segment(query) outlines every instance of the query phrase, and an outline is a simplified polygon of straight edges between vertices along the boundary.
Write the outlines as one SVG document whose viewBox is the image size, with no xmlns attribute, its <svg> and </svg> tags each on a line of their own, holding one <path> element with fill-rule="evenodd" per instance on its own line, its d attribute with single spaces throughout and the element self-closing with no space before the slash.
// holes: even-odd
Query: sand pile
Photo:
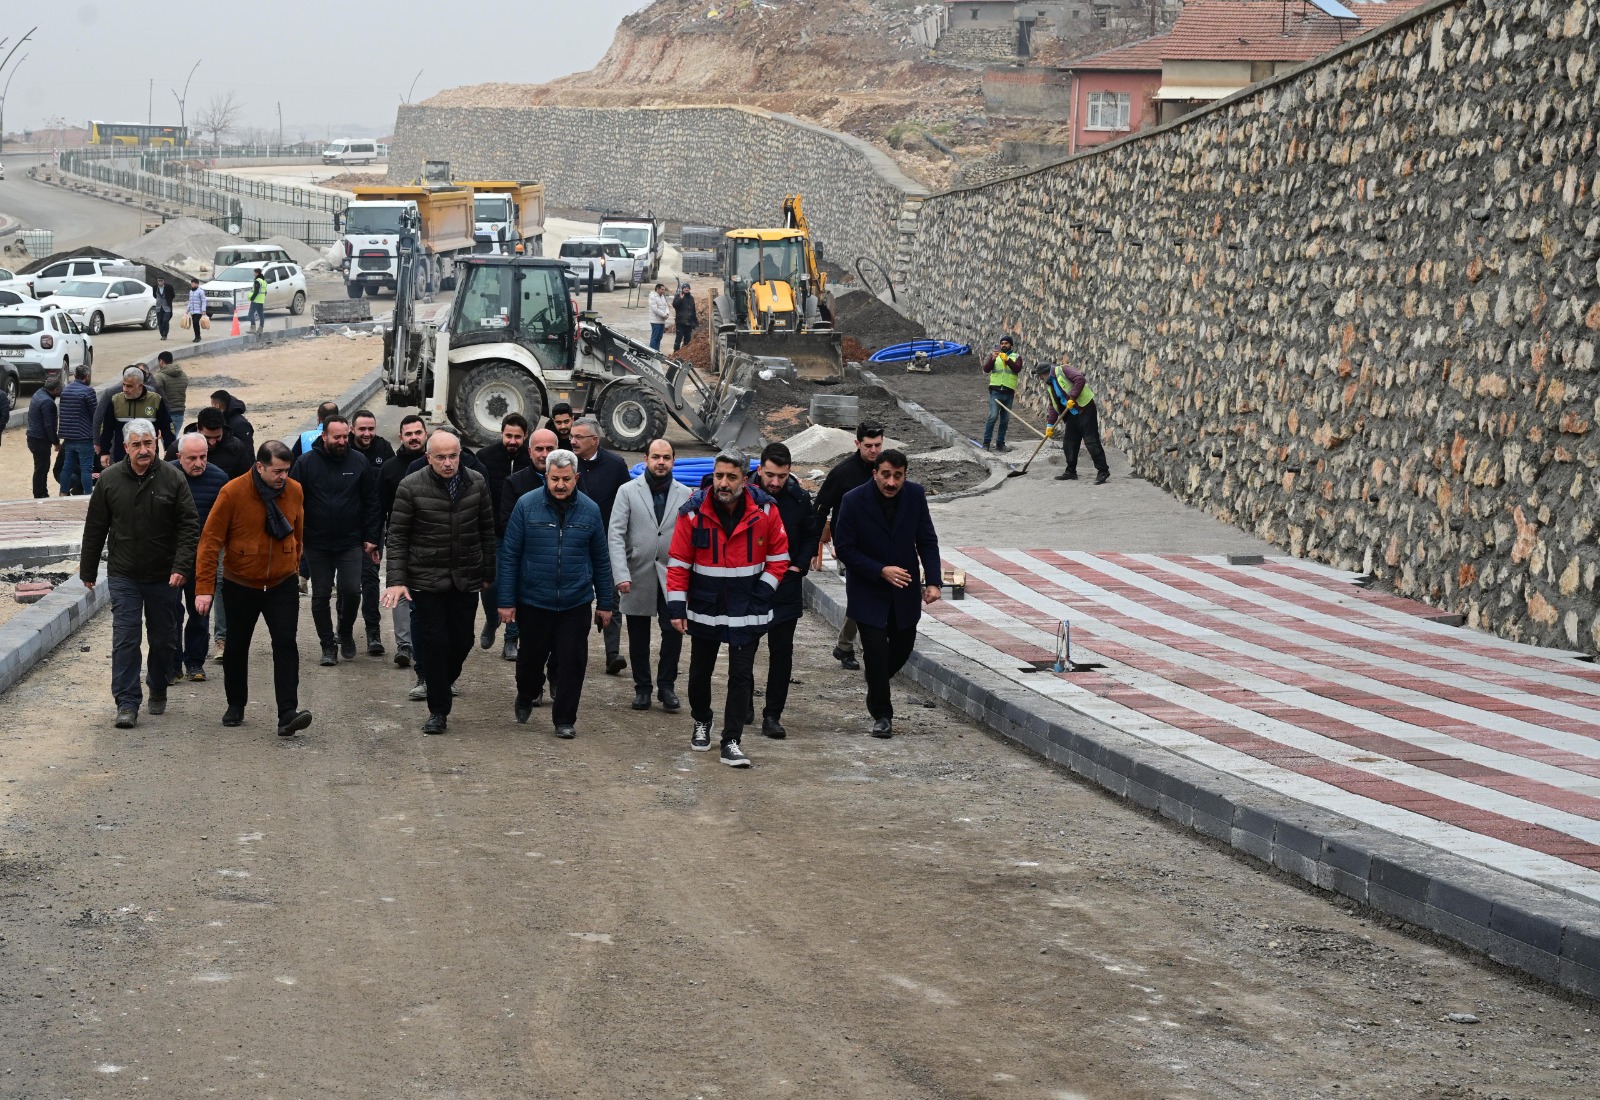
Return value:
<svg viewBox="0 0 1600 1100">
<path fill-rule="evenodd" d="M 178 218 L 166 222 L 156 229 L 132 240 L 113 246 L 113 251 L 125 257 L 203 277 L 210 278 L 213 258 L 217 249 L 224 246 L 246 243 L 243 238 L 228 233 L 196 218 Z"/>
<path fill-rule="evenodd" d="M 293 238 L 281 235 L 267 238 L 259 243 L 283 248 L 295 263 L 308 270 L 312 270 L 315 265 L 323 265 L 314 270 L 323 270 L 327 265 L 327 261 L 323 253 L 313 246 Z"/>
</svg>

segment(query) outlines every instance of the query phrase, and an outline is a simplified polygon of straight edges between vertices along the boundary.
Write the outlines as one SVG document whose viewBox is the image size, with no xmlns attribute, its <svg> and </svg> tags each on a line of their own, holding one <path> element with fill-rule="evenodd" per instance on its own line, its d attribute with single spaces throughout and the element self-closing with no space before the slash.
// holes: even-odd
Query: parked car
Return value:
<svg viewBox="0 0 1600 1100">
<path fill-rule="evenodd" d="M 297 264 L 289 263 L 272 263 L 264 264 L 246 263 L 222 269 L 215 278 L 201 285 L 207 299 L 207 313 L 213 316 L 230 314 L 247 309 L 249 292 L 254 280 L 254 270 L 260 268 L 267 283 L 265 308 L 269 310 L 286 309 L 293 315 L 304 314 L 307 298 L 305 275 Z"/>
<path fill-rule="evenodd" d="M 279 246 L 260 244 L 244 244 L 219 247 L 214 254 L 213 263 L 214 271 L 219 272 L 226 268 L 246 264 L 257 265 L 274 262 L 293 263 L 293 258 L 286 250 Z"/>
<path fill-rule="evenodd" d="M 592 281 L 603 291 L 610 292 L 618 285 L 630 285 L 635 277 L 636 260 L 622 241 L 611 237 L 584 236 L 569 238 L 561 244 L 558 255 L 582 286 Z"/>
<path fill-rule="evenodd" d="M 82 325 L 90 336 L 97 335 L 108 327 L 133 325 L 149 329 L 156 328 L 156 302 L 152 287 L 136 279 L 96 276 L 72 279 L 62 284 L 52 297 L 52 304 L 65 311 Z"/>
<path fill-rule="evenodd" d="M 15 285 L 0 284 L 0 307 L 19 305 L 32 305 L 39 304 L 33 297 L 26 292 L 25 285 L 19 282 Z"/>
<path fill-rule="evenodd" d="M 120 275 L 136 279 L 142 270 L 125 260 L 94 257 L 79 257 L 56 262 L 30 275 L 22 276 L 32 284 L 34 297 L 43 298 L 54 293 L 68 280 L 89 277 Z"/>
<path fill-rule="evenodd" d="M 0 268 L 0 290 L 8 291 L 21 294 L 30 299 L 35 297 L 33 277 L 29 276 L 21 276 L 8 269 Z"/>
<path fill-rule="evenodd" d="M 3 385 L 13 408 L 20 399 L 59 377 L 64 381 L 78 365 L 93 364 L 93 341 L 76 321 L 61 310 L 34 303 L 0 308 L 0 371 L 4 372 Z"/>
</svg>

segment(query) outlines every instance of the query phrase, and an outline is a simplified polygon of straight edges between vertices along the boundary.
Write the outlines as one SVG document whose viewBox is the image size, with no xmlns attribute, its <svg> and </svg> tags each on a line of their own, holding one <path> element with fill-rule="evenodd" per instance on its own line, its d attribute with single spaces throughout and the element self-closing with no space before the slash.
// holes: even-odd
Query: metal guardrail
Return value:
<svg viewBox="0 0 1600 1100">
<path fill-rule="evenodd" d="M 157 176 L 134 169 L 119 168 L 110 163 L 80 156 L 76 151 L 61 154 L 59 163 L 62 172 L 105 184 L 161 201 L 193 207 L 222 216 L 240 213 L 237 200 L 215 190 Z"/>
<path fill-rule="evenodd" d="M 87 145 L 70 150 L 74 154 L 93 159 L 133 159 L 146 157 L 177 160 L 201 158 L 257 159 L 295 157 L 320 157 L 324 142 L 312 142 L 297 144 L 272 145 L 262 144 L 237 146 L 217 145 L 204 145 L 192 142 L 186 146 L 156 147 L 105 145 Z"/>
<path fill-rule="evenodd" d="M 180 163 L 162 164 L 162 174 L 223 192 L 281 205 L 336 213 L 345 210 L 349 200 L 343 197 L 297 187 L 246 179 L 226 173 L 188 167 Z"/>
<path fill-rule="evenodd" d="M 251 240 L 260 240 L 276 236 L 283 236 L 302 241 L 314 247 L 325 248 L 340 239 L 331 218 L 283 219 L 265 219 L 254 217 L 236 217 L 228 216 L 202 219 L 216 227 Z"/>
</svg>

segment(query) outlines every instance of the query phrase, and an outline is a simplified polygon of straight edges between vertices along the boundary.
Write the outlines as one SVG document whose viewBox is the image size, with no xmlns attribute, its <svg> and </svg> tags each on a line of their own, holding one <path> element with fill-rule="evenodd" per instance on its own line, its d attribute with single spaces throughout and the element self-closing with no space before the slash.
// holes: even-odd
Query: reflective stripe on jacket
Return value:
<svg viewBox="0 0 1600 1100">
<path fill-rule="evenodd" d="M 671 545 L 667 577 L 667 606 L 670 619 L 688 619 L 688 633 L 739 645 L 758 639 L 771 626 L 774 595 L 789 566 L 788 539 L 774 499 L 758 487 L 746 486 L 745 508 L 730 534 L 725 529 L 711 493 L 699 489 L 679 511 Z"/>
</svg>

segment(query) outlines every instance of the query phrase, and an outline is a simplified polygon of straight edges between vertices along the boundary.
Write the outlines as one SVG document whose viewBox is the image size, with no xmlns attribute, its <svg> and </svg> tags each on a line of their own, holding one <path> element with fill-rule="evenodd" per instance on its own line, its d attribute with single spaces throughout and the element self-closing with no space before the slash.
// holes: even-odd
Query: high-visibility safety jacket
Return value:
<svg viewBox="0 0 1600 1100">
<path fill-rule="evenodd" d="M 773 598 L 789 566 L 788 539 L 775 500 L 757 486 L 746 486 L 743 512 L 730 533 L 726 531 L 710 490 L 697 490 L 679 511 L 669 551 L 666 600 L 669 619 L 687 619 L 689 634 L 741 646 L 757 639 L 771 626 Z"/>
<path fill-rule="evenodd" d="M 1051 404 L 1049 422 L 1053 424 L 1060 414 L 1067 411 L 1067 401 L 1072 401 L 1076 410 L 1085 407 L 1094 400 L 1094 392 L 1087 384 L 1085 376 L 1074 368 L 1058 363 L 1048 379 L 1047 388 Z"/>
<path fill-rule="evenodd" d="M 1016 355 L 997 351 L 990 358 L 987 365 L 989 370 L 989 387 L 1015 390 L 1018 384 Z"/>
<path fill-rule="evenodd" d="M 264 304 L 267 296 L 267 284 L 265 278 L 257 277 L 253 281 L 248 301 L 252 304 Z"/>
</svg>

